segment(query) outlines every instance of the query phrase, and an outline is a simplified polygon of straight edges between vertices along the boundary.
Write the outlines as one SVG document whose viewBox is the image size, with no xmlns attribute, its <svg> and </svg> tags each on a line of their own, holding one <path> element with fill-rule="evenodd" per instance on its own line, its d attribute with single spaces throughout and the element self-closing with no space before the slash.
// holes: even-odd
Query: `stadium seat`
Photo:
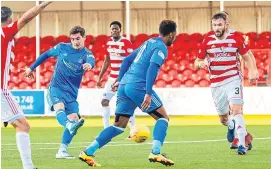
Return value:
<svg viewBox="0 0 271 169">
<path fill-rule="evenodd" d="M 166 86 L 166 81 L 162 80 L 163 79 L 158 79 L 156 82 L 155 86 L 159 88 L 167 87 Z"/>
</svg>

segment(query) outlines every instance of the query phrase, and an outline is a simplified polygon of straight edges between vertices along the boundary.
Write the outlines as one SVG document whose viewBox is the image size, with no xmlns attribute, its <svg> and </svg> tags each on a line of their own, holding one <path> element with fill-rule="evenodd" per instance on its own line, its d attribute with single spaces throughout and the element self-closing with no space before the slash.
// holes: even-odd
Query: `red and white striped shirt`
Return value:
<svg viewBox="0 0 271 169">
<path fill-rule="evenodd" d="M 122 36 L 121 37 L 118 41 L 114 41 L 112 37 L 108 39 L 106 43 L 107 47 L 107 56 L 111 57 L 110 58 L 111 69 L 110 76 L 111 78 L 115 79 L 117 78 L 119 73 L 120 67 L 124 58 L 129 55 L 133 51 L 132 44 L 129 40 Z"/>
<path fill-rule="evenodd" d="M 249 50 L 246 42 L 245 44 L 244 38 L 235 32 L 229 32 L 223 40 L 220 40 L 216 38 L 214 33 L 207 35 L 204 39 L 199 51 L 198 58 L 203 60 L 207 55 L 208 66 L 210 74 L 211 87 L 215 87 L 223 85 L 228 83 L 234 80 L 242 78 L 242 74 L 240 70 L 240 59 L 238 54 L 245 55 Z"/>
<path fill-rule="evenodd" d="M 1 89 L 8 89 L 8 82 L 10 79 L 10 77 L 9 72 L 14 68 L 11 64 L 11 60 L 15 60 L 15 56 L 13 52 L 12 51 L 15 45 L 14 38 L 18 31 L 17 22 L 17 21 L 5 27 L 2 27 L 1 30 Z"/>
</svg>

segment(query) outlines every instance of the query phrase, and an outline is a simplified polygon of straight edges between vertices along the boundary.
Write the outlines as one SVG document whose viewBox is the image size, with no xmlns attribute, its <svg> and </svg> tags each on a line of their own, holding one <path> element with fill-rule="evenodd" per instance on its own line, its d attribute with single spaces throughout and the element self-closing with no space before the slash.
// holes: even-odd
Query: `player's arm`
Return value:
<svg viewBox="0 0 271 169">
<path fill-rule="evenodd" d="M 142 103 L 141 107 L 142 111 L 147 110 L 150 106 L 151 102 L 151 98 L 152 90 L 155 81 L 161 66 L 162 66 L 167 55 L 165 51 L 164 53 L 161 49 L 155 49 L 151 57 L 150 64 L 147 71 L 146 80 L 146 92 L 143 103 Z"/>
<path fill-rule="evenodd" d="M 248 52 L 242 55 L 241 55 L 245 62 L 247 66 L 248 70 L 248 78 L 250 82 L 252 82 L 256 81 L 259 77 L 258 70 L 257 71 L 256 61 L 254 56 L 252 52 L 251 51 L 250 49 Z"/>
<path fill-rule="evenodd" d="M 107 70 L 109 66 L 110 62 L 110 56 L 107 55 L 104 61 L 102 66 L 101 71 L 99 74 L 97 82 L 97 86 L 100 87 L 102 86 L 101 81 L 101 80 L 103 76 Z"/>
<path fill-rule="evenodd" d="M 18 23 L 17 24 L 18 30 L 22 29 L 23 27 L 35 17 L 46 7 L 51 3 L 53 2 L 51 1 L 45 1 L 47 2 L 42 2 L 42 3 L 30 9 L 22 15 L 22 17 L 18 19 Z"/>
<path fill-rule="evenodd" d="M 86 63 L 83 64 L 83 69 L 86 71 L 88 71 L 92 69 L 93 67 L 94 69 L 95 63 L 95 59 L 92 53 L 90 52 L 88 52 L 87 55 L 86 59 Z"/>
<path fill-rule="evenodd" d="M 118 77 L 117 82 L 120 82 L 122 78 L 129 68 L 130 66 L 133 62 L 137 55 L 140 48 L 139 48 L 135 50 L 131 53 L 131 54 L 124 59 L 121 65 Z"/>
<path fill-rule="evenodd" d="M 24 76 L 29 77 L 33 77 L 33 72 L 36 68 L 37 67 L 49 58 L 51 57 L 55 57 L 59 55 L 60 45 L 62 44 L 59 44 L 45 52 L 39 56 L 37 60 L 28 68 L 26 68 L 25 72 L 23 74 Z"/>
<path fill-rule="evenodd" d="M 204 68 L 205 66 L 204 60 L 207 54 L 206 49 L 206 45 L 205 40 L 204 40 L 200 47 L 197 58 L 196 59 L 194 63 L 195 68 L 197 69 Z"/>
<path fill-rule="evenodd" d="M 238 49 L 239 53 L 246 64 L 249 72 L 248 71 L 248 75 L 249 81 L 253 82 L 257 80 L 259 75 L 258 72 L 256 64 L 256 61 L 254 56 L 252 52 L 249 48 L 244 38 L 242 37 L 243 38 L 238 38 L 238 43 L 240 44 Z"/>
</svg>

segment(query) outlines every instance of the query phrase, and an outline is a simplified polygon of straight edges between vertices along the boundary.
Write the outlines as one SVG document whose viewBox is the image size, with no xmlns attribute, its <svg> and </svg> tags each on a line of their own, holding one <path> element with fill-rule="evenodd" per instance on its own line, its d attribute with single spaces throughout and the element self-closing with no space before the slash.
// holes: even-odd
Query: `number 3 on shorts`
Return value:
<svg viewBox="0 0 271 169">
<path fill-rule="evenodd" d="M 241 88 L 237 87 L 235 89 L 235 94 L 239 94 L 240 93 L 240 89 Z"/>
</svg>

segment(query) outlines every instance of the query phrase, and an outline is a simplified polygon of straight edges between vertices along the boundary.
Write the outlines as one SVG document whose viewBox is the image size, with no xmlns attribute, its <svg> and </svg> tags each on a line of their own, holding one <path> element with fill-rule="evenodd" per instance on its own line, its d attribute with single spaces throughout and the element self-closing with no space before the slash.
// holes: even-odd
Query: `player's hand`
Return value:
<svg viewBox="0 0 271 169">
<path fill-rule="evenodd" d="M 200 69 L 205 67 L 205 65 L 204 61 L 198 61 L 197 66 L 196 64 L 196 69 Z"/>
<path fill-rule="evenodd" d="M 88 63 L 84 63 L 86 64 L 83 64 L 83 69 L 86 71 L 88 71 L 92 69 L 92 65 Z"/>
<path fill-rule="evenodd" d="M 102 83 L 100 79 L 98 79 L 96 83 L 97 87 L 100 88 L 102 87 Z"/>
<path fill-rule="evenodd" d="M 34 78 L 34 73 L 30 68 L 26 68 L 23 70 L 25 70 L 23 74 L 24 76 L 29 78 L 30 77 Z"/>
<path fill-rule="evenodd" d="M 113 89 L 110 89 L 114 92 L 116 92 L 118 90 L 119 82 L 117 81 L 113 83 L 111 87 Z"/>
<path fill-rule="evenodd" d="M 142 104 L 141 103 L 141 107 L 142 111 L 143 111 L 147 110 L 150 106 L 151 102 L 151 95 L 147 94 L 145 94 L 144 100 Z"/>
<path fill-rule="evenodd" d="M 250 83 L 253 83 L 257 81 L 259 77 L 259 74 L 257 70 L 258 69 L 250 71 L 248 73 L 248 79 Z"/>
</svg>

